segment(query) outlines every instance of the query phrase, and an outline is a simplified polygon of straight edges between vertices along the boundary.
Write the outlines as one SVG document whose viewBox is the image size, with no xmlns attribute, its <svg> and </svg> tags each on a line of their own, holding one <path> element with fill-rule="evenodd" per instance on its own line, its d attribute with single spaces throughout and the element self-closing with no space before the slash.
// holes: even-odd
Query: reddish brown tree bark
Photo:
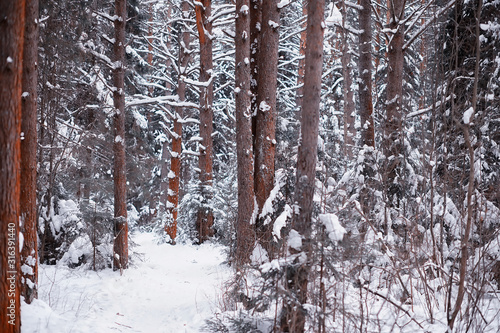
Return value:
<svg viewBox="0 0 500 333">
<path fill-rule="evenodd" d="M 260 42 L 258 58 L 257 101 L 254 154 L 255 158 L 254 173 L 254 185 L 259 214 L 274 186 L 275 160 L 275 150 L 276 142 L 275 138 L 276 124 L 276 101 L 278 54 L 279 34 L 278 30 L 279 24 L 279 15 L 278 0 L 270 0 L 262 2 L 262 21 Z M 270 224 L 264 225 L 258 222 L 258 236 L 267 252 L 271 252 L 271 243 L 272 238 L 271 231 L 272 227 Z"/>
<path fill-rule="evenodd" d="M 128 265 L 128 231 L 126 197 L 126 171 L 125 148 L 125 95 L 124 88 L 125 66 L 125 48 L 126 0 L 115 0 L 115 17 L 114 24 L 115 30 L 114 55 L 113 82 L 114 86 L 113 97 L 115 110 L 114 119 L 114 133 L 115 137 L 113 146 L 114 154 L 114 215 L 115 219 L 114 234 L 114 258 L 113 265 L 114 269 L 125 269 Z"/>
<path fill-rule="evenodd" d="M 0 125 L 0 264 L 0 331 L 7 333 L 20 332 L 20 287 L 19 222 L 20 176 L 20 146 L 22 69 L 25 1 L 0 1 Z"/>
<path fill-rule="evenodd" d="M 360 146 L 375 147 L 375 137 L 373 113 L 372 84 L 372 36 L 371 13 L 371 0 L 359 0 L 362 7 L 359 11 L 359 22 L 361 32 L 359 36 L 359 60 L 358 65 L 359 79 L 359 96 L 361 127 L 360 131 L 361 137 Z M 374 175 L 373 166 L 375 163 L 373 154 L 373 149 L 364 149 L 364 158 L 362 164 L 362 173 L 365 178 L 364 184 L 360 191 L 360 202 L 363 213 L 365 217 L 371 220 L 373 207 L 372 206 L 372 190 L 374 187 L 373 179 Z M 366 224 L 362 226 L 361 234 L 363 235 L 366 231 Z"/>
<path fill-rule="evenodd" d="M 22 113 L 21 130 L 22 134 L 21 147 L 21 170 L 20 179 L 21 183 L 20 194 L 20 213 L 21 229 L 24 239 L 21 255 L 22 279 L 22 294 L 28 305 L 37 296 L 38 268 L 37 218 L 36 197 L 37 157 L 37 85 L 38 35 L 38 0 L 30 0 L 26 2 L 25 19 L 24 46 L 22 83 Z"/>
<path fill-rule="evenodd" d="M 375 43 L 374 47 L 375 51 L 374 61 L 375 73 L 375 77 L 376 79 L 377 75 L 380 63 L 380 49 L 381 41 L 380 34 L 376 32 L 375 37 Z M 382 17 L 382 0 L 377 0 L 377 4 L 375 7 L 376 14 L 377 14 L 379 18 Z M 375 82 L 375 86 L 377 85 Z"/>
<path fill-rule="evenodd" d="M 152 69 L 153 63 L 153 24 L 154 16 L 153 7 L 154 3 L 152 2 L 151 2 L 148 7 L 148 13 L 149 17 L 148 22 L 148 47 L 147 62 L 150 67 L 150 71 Z M 153 96 L 154 88 L 152 85 L 148 87 L 148 91 L 150 96 Z M 149 83 L 151 83 L 153 79 L 148 79 Z"/>
<path fill-rule="evenodd" d="M 255 238 L 252 226 L 255 218 L 254 213 L 255 206 L 254 185 L 254 176 L 252 130 L 252 125 L 251 98 L 250 94 L 251 88 L 251 77 L 249 60 L 251 55 L 250 48 L 250 25 L 249 0 L 238 0 L 236 3 L 236 29 L 235 46 L 236 50 L 235 59 L 235 76 L 236 134 L 238 177 L 238 216 L 236 229 L 237 234 L 236 260 L 239 265 L 248 261 L 251 253 Z"/>
<path fill-rule="evenodd" d="M 448 324 L 450 331 L 453 331 L 455 321 L 461 310 L 463 301 L 466 293 L 467 265 L 469 257 L 469 245 L 472 230 L 475 211 L 473 201 L 473 195 L 476 190 L 475 185 L 475 156 L 473 140 L 471 137 L 471 129 L 473 125 L 470 120 L 461 127 L 464 134 L 465 144 L 467 148 L 469 160 L 469 165 L 468 186 L 466 198 L 466 205 L 467 212 L 465 228 L 461 241 L 461 251 L 459 275 L 459 282 L 458 286 L 457 297 L 453 311 L 450 316 L 448 309 Z M 478 103 L 478 86 L 480 77 L 481 47 L 480 30 L 481 14 L 483 7 L 483 1 L 479 0 L 475 12 L 475 35 L 476 39 L 475 52 L 475 57 L 474 82 L 471 102 L 473 111 L 471 116 L 472 120 L 477 113 Z"/>
<path fill-rule="evenodd" d="M 302 251 L 306 256 L 308 260 L 297 258 L 295 263 L 297 266 L 291 268 L 287 275 L 288 288 L 292 295 L 283 306 L 281 321 L 281 332 L 304 332 L 306 317 L 306 308 L 308 283 L 311 266 L 312 241 L 311 237 L 313 202 L 315 183 L 315 175 L 317 156 L 317 150 L 319 119 L 319 108 L 321 88 L 321 82 L 323 59 L 323 40 L 324 0 L 309 1 L 308 6 L 306 57 L 306 69 L 305 73 L 303 105 L 301 111 L 301 142 L 299 146 L 297 162 L 296 184 L 294 198 L 294 202 L 299 208 L 299 212 L 294 214 L 292 218 L 292 227 L 302 238 L 302 245 L 300 249 L 290 247 L 290 253 L 296 254 Z"/>
<path fill-rule="evenodd" d="M 203 84 L 200 88 L 200 136 L 202 140 L 199 146 L 199 166 L 200 172 L 199 176 L 202 198 L 202 202 L 197 214 L 196 227 L 199 241 L 203 242 L 213 235 L 213 229 L 214 217 L 211 205 L 213 194 L 213 188 L 212 184 L 213 176 L 213 154 L 212 150 L 213 142 L 212 138 L 213 126 L 213 85 L 212 76 L 213 66 L 212 41 L 211 37 L 212 29 L 212 24 L 209 19 L 211 14 L 211 0 L 202 0 L 201 4 L 195 4 L 196 20 L 200 45 L 200 76 L 199 81 Z"/>
<path fill-rule="evenodd" d="M 172 217 L 165 223 L 165 230 L 174 244 L 177 232 L 177 224 L 179 196 L 181 169 L 182 137 L 182 128 L 183 106 L 175 106 L 174 127 L 172 141 L 170 171 L 168 176 L 169 180 L 169 187 L 167 201 L 168 209 Z M 177 88 L 177 94 L 181 103 L 185 101 L 186 85 L 183 79 L 185 76 L 190 52 L 189 48 L 190 40 L 190 36 L 187 29 L 183 27 L 182 39 L 182 43 L 179 49 L 179 58 L 180 68 L 185 71 L 180 73 Z M 183 1 L 182 6 L 183 16 L 188 18 L 189 8 L 189 2 Z"/>
<path fill-rule="evenodd" d="M 389 27 L 394 33 L 388 46 L 387 59 L 388 62 L 386 116 L 384 131 L 384 152 L 387 159 L 385 174 L 385 187 L 388 192 L 388 198 L 391 205 L 396 198 L 396 206 L 402 194 L 402 188 L 397 179 L 401 170 L 402 158 L 401 156 L 403 147 L 402 138 L 402 105 L 403 83 L 403 70 L 404 58 L 403 54 L 404 34 L 404 26 L 400 24 L 404 11 L 404 0 L 394 0 L 390 2 L 389 15 Z"/>
</svg>

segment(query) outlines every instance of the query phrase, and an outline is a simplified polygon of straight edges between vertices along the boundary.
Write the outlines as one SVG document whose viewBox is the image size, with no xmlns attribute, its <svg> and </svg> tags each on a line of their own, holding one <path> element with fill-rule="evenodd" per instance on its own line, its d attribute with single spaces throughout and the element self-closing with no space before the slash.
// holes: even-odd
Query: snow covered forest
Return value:
<svg viewBox="0 0 500 333">
<path fill-rule="evenodd" d="M 0 331 L 5 333 L 114 332 L 361 332 L 500 332 L 500 0 L 15 0 L 0 0 Z"/>
</svg>

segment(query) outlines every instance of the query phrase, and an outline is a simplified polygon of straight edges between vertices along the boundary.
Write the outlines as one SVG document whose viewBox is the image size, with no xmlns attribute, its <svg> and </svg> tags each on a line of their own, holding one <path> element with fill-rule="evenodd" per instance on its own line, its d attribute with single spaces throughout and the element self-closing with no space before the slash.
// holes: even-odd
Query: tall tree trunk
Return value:
<svg viewBox="0 0 500 333">
<path fill-rule="evenodd" d="M 165 229 L 166 233 L 170 236 L 172 242 L 174 245 L 177 232 L 177 224 L 179 197 L 181 170 L 182 136 L 182 128 L 183 106 L 177 106 L 175 108 L 171 155 L 170 170 L 168 177 L 169 178 L 168 203 L 168 209 L 171 215 L 170 220 L 166 222 Z M 179 62 L 181 71 L 179 74 L 177 89 L 177 94 L 181 103 L 185 101 L 186 86 L 184 79 L 187 75 L 186 71 L 189 60 L 189 55 L 190 35 L 188 30 L 185 26 L 181 35 L 182 41 L 179 50 Z M 183 17 L 189 17 L 189 3 L 184 0 L 182 4 Z"/>
<path fill-rule="evenodd" d="M 236 50 L 235 59 L 235 78 L 236 90 L 235 88 L 236 122 L 237 165 L 238 171 L 238 216 L 236 229 L 237 234 L 236 260 L 239 265 L 248 261 L 251 253 L 255 238 L 253 232 L 252 225 L 255 219 L 254 170 L 252 132 L 252 123 L 251 98 L 249 93 L 251 90 L 251 77 L 249 60 L 251 55 L 250 46 L 250 27 L 249 0 L 238 0 L 236 4 L 236 31 L 235 46 Z"/>
<path fill-rule="evenodd" d="M 20 157 L 21 107 L 22 69 L 25 5 L 25 1 L 0 1 L 0 110 L 0 251 L 0 331 L 7 333 L 20 332 L 20 307 L 20 291 L 21 287 L 20 279 L 19 230 L 20 170 Z"/>
<path fill-rule="evenodd" d="M 349 40 L 348 35 L 349 33 L 346 28 L 347 14 L 347 8 L 344 0 L 342 3 L 342 58 L 341 58 L 343 78 L 344 81 L 343 86 L 344 110 L 344 152 L 346 157 L 350 160 L 352 159 L 353 153 L 355 133 L 355 113 L 354 92 L 352 88 L 352 84 L 351 49 L 349 45 Z"/>
<path fill-rule="evenodd" d="M 259 214 L 274 186 L 275 160 L 275 150 L 276 142 L 275 138 L 276 124 L 276 101 L 278 54 L 279 34 L 278 30 L 279 24 L 279 16 L 278 0 L 263 1 L 262 8 L 262 21 L 258 63 L 257 100 L 257 108 L 255 132 L 255 142 L 254 153 L 255 159 L 254 172 L 254 185 Z M 271 253 L 272 228 L 271 224 L 263 225 L 258 221 L 257 226 L 260 239 L 264 248 Z"/>
<path fill-rule="evenodd" d="M 372 53 L 371 49 L 372 41 L 371 10 L 371 0 L 360 0 L 360 4 L 363 8 L 359 10 L 359 19 L 361 32 L 359 36 L 359 68 L 360 82 L 359 93 L 360 107 L 361 129 L 361 146 L 366 145 L 370 147 L 374 147 L 374 127 L 373 112 L 372 89 Z"/>
<path fill-rule="evenodd" d="M 202 0 L 201 4 L 195 4 L 197 26 L 199 35 L 200 49 L 200 82 L 205 83 L 200 89 L 200 136 L 202 140 L 199 146 L 199 162 L 200 176 L 199 174 L 202 198 L 202 202 L 197 215 L 196 227 L 199 241 L 203 242 L 213 235 L 213 227 L 214 219 L 213 210 L 211 206 L 213 194 L 213 161 L 212 145 L 213 119 L 213 82 L 212 77 L 213 73 L 212 36 L 212 24 L 210 20 L 211 10 L 211 0 Z"/>
<path fill-rule="evenodd" d="M 306 313 L 307 292 L 309 275 L 312 263 L 312 242 L 311 237 L 313 202 L 315 183 L 315 173 L 316 167 L 319 118 L 319 108 L 321 88 L 321 82 L 323 59 L 323 30 L 322 23 L 324 19 L 324 10 L 325 4 L 324 0 L 309 1 L 308 6 L 306 59 L 306 66 L 304 88 L 304 95 L 301 119 L 301 141 L 298 152 L 297 164 L 296 185 L 294 197 L 294 202 L 299 208 L 299 212 L 295 212 L 292 218 L 292 227 L 302 239 L 302 248 L 290 247 L 290 252 L 299 256 L 294 260 L 294 265 L 287 274 L 288 288 L 293 296 L 283 306 L 281 321 L 281 331 L 286 332 L 304 332 Z M 297 303 L 293 303 L 293 299 L 297 299 Z M 303 261 L 303 255 L 307 257 Z"/>
<path fill-rule="evenodd" d="M 388 46 L 388 62 L 386 116 L 384 132 L 384 152 L 387 159 L 385 174 L 385 188 L 388 193 L 389 204 L 398 206 L 402 193 L 402 185 L 399 179 L 401 176 L 402 159 L 401 155 L 403 150 L 402 133 L 402 114 L 403 70 L 404 58 L 403 54 L 404 32 L 404 26 L 400 24 L 404 11 L 404 0 L 392 0 L 390 3 L 389 13 L 390 17 L 389 24 L 389 28 L 394 32 Z"/>
<path fill-rule="evenodd" d="M 168 194 L 169 180 L 168 176 L 169 170 L 169 165 L 168 161 L 169 157 L 169 143 L 166 139 L 162 144 L 162 152 L 160 164 L 161 168 L 160 194 L 158 206 L 158 216 L 163 219 L 167 210 L 166 208 L 168 204 Z"/>
<path fill-rule="evenodd" d="M 115 219 L 114 234 L 115 238 L 114 243 L 114 258 L 113 265 L 114 269 L 125 269 L 128 265 L 128 231 L 126 197 L 126 172 L 125 149 L 125 94 L 124 87 L 125 65 L 125 48 L 126 0 L 115 0 L 115 14 L 117 18 L 114 20 L 115 34 L 115 40 L 113 49 L 114 55 L 113 81 L 114 85 L 113 97 L 115 110 L 114 119 L 115 136 L 113 149 L 114 153 L 114 215 Z"/>
<path fill-rule="evenodd" d="M 307 34 L 306 26 L 307 10 L 307 0 L 302 0 L 302 17 L 304 21 L 301 27 L 299 51 L 300 59 L 299 57 L 298 70 L 297 84 L 296 97 L 296 105 L 299 109 L 302 105 L 302 101 L 304 88 L 303 87 L 304 82 L 305 62 L 305 54 Z"/>
<path fill-rule="evenodd" d="M 426 97 L 427 89 L 425 89 L 426 83 L 425 77 L 427 77 L 426 73 L 428 57 L 427 54 L 428 46 L 427 37 L 425 33 L 423 33 L 421 38 L 420 49 L 420 54 L 421 60 L 419 68 L 419 76 L 421 81 L 421 85 L 423 92 L 419 99 L 419 109 L 423 109 L 425 105 L 426 101 Z M 425 25 L 425 20 L 423 17 L 421 20 L 421 26 Z M 422 4 L 425 4 L 426 0 L 422 0 Z"/>
<path fill-rule="evenodd" d="M 168 173 L 169 175 L 169 145 L 168 140 L 165 140 L 162 145 L 161 170 L 160 196 L 159 200 L 158 209 L 159 210 L 158 215 L 160 218 L 164 218 L 169 204 L 168 198 L 169 180 Z M 165 93 L 169 95 L 173 94 L 172 89 L 172 85 L 168 79 L 165 83 Z M 165 66 L 168 74 L 171 70 L 172 63 L 169 57 L 165 62 Z M 172 5 L 169 3 L 167 11 L 167 18 L 170 18 L 171 16 Z M 171 48 L 170 37 L 166 42 L 167 49 Z M 166 104 L 165 108 L 170 112 L 172 108 Z M 171 32 L 170 24 L 167 28 L 169 33 Z M 168 135 L 168 133 L 165 129 L 166 134 Z"/>
<path fill-rule="evenodd" d="M 21 142 L 21 162 L 20 213 L 21 229 L 24 239 L 21 255 L 22 277 L 22 294 L 29 305 L 37 296 L 38 270 L 37 216 L 36 197 L 37 157 L 37 78 L 38 40 L 38 0 L 30 0 L 26 2 L 24 42 L 22 89 L 22 114 L 21 131 L 24 135 Z"/>
</svg>

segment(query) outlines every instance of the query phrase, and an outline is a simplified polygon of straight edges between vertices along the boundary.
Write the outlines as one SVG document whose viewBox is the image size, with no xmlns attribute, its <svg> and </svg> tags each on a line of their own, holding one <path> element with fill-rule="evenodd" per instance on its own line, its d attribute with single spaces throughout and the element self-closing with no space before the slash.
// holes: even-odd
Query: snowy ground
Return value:
<svg viewBox="0 0 500 333">
<path fill-rule="evenodd" d="M 134 261 L 134 265 L 120 276 L 120 272 L 114 272 L 110 269 L 98 272 L 54 266 L 41 266 L 39 274 L 39 298 L 30 305 L 22 304 L 22 329 L 23 333 L 112 332 L 171 332 L 175 333 L 192 332 L 202 332 L 206 321 L 220 305 L 224 281 L 231 274 L 231 270 L 222 263 L 225 258 L 222 247 L 212 244 L 196 246 L 178 244 L 173 246 L 167 244 L 157 245 L 152 234 L 139 233 L 131 237 L 138 246 L 133 250 L 144 255 Z"/>
</svg>

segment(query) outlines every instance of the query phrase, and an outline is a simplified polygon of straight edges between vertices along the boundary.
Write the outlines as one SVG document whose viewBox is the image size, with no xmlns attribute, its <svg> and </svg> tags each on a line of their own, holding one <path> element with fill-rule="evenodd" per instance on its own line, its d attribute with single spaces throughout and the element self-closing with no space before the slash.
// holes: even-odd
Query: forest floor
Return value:
<svg viewBox="0 0 500 333">
<path fill-rule="evenodd" d="M 166 332 L 180 333 L 187 332 L 202 332 L 206 319 L 210 318 L 221 305 L 224 288 L 224 281 L 231 275 L 231 269 L 223 263 L 226 257 L 222 246 L 210 243 L 199 246 L 180 244 L 173 246 L 166 244 L 157 244 L 154 234 L 148 233 L 137 233 L 130 238 L 135 243 L 133 261 L 130 268 L 121 275 L 119 271 L 105 270 L 96 272 L 82 268 L 71 269 L 65 266 L 55 266 L 41 265 L 39 271 L 39 298 L 30 305 L 22 304 L 22 331 L 26 333 L 141 332 L 155 333 Z"/>
</svg>

